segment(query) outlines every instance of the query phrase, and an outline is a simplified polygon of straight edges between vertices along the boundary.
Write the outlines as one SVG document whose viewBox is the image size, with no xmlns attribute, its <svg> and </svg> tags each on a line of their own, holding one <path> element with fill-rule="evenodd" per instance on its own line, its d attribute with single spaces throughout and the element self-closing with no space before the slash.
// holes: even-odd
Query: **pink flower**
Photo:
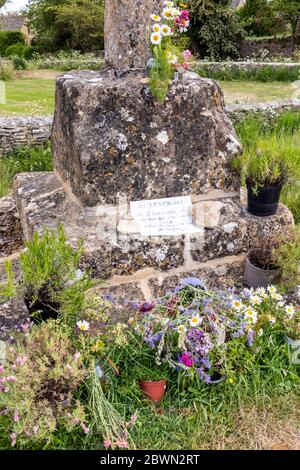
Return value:
<svg viewBox="0 0 300 470">
<path fill-rule="evenodd" d="M 22 366 L 25 364 L 28 358 L 27 356 L 17 356 L 16 360 L 15 361 L 17 365 Z"/>
<path fill-rule="evenodd" d="M 16 382 L 17 378 L 14 376 L 8 376 L 7 378 L 6 376 L 6 381 L 9 382 Z"/>
<path fill-rule="evenodd" d="M 80 425 L 85 434 L 88 434 L 90 431 L 90 429 L 83 423 L 80 424 Z"/>
<path fill-rule="evenodd" d="M 14 422 L 19 422 L 19 416 L 17 410 L 14 414 L 13 418 Z"/>
<path fill-rule="evenodd" d="M 66 367 L 69 371 L 72 371 L 72 366 L 69 364 L 67 364 Z"/>
<path fill-rule="evenodd" d="M 36 425 L 33 427 L 33 431 L 35 435 L 38 434 L 39 427 L 40 426 Z"/>
<path fill-rule="evenodd" d="M 106 438 L 103 443 L 104 447 L 106 450 L 110 448 L 111 447 L 111 443 L 110 439 L 108 439 Z"/>
<path fill-rule="evenodd" d="M 187 367 L 192 367 L 194 362 L 193 363 L 193 358 L 191 353 L 189 352 L 184 352 L 179 359 L 179 362 Z"/>
<path fill-rule="evenodd" d="M 183 57 L 185 61 L 186 61 L 190 60 L 192 56 L 192 52 L 189 50 L 185 50 L 182 54 Z"/>
<path fill-rule="evenodd" d="M 4 368 L 1 364 L 0 366 L 0 373 L 3 373 L 4 372 Z"/>
<path fill-rule="evenodd" d="M 120 439 L 116 441 L 116 445 L 121 449 L 127 449 L 129 448 L 129 444 L 126 440 L 122 439 Z"/>
<path fill-rule="evenodd" d="M 132 426 L 131 427 L 135 425 L 136 422 L 138 417 L 138 413 L 136 411 L 131 417 L 129 422 L 128 425 L 128 426 Z"/>
<path fill-rule="evenodd" d="M 76 361 L 80 358 L 81 354 L 80 352 L 76 352 L 74 355 L 74 360 Z"/>
<path fill-rule="evenodd" d="M 17 435 L 16 433 L 12 433 L 11 435 L 10 433 L 11 442 L 11 446 L 14 447 L 16 445 Z"/>
</svg>

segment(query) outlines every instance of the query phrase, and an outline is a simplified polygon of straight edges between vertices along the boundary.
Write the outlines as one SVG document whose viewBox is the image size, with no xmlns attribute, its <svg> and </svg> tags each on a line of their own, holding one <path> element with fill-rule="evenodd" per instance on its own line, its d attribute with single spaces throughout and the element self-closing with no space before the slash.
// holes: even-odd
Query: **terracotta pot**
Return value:
<svg viewBox="0 0 300 470">
<path fill-rule="evenodd" d="M 272 284 L 279 274 L 280 270 L 279 269 L 269 270 L 265 270 L 257 267 L 250 262 L 249 255 L 251 254 L 251 250 L 247 255 L 245 264 L 244 279 L 245 283 L 248 287 L 256 289 L 262 287 L 266 288 L 268 285 Z"/>
<path fill-rule="evenodd" d="M 151 401 L 156 402 L 160 402 L 164 398 L 166 387 L 167 382 L 166 380 L 156 381 L 149 381 L 141 380 L 139 383 L 140 387 L 143 392 Z"/>
</svg>

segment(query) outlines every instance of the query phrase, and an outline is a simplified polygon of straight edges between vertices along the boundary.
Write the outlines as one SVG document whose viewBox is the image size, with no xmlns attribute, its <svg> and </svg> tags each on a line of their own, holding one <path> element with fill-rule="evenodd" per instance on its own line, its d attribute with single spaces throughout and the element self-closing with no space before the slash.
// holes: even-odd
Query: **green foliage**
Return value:
<svg viewBox="0 0 300 470">
<path fill-rule="evenodd" d="M 238 56 L 238 50 L 237 45 L 243 34 L 243 30 L 240 26 L 235 12 L 229 8 L 230 1 L 226 0 L 191 0 L 190 4 L 191 16 L 191 36 L 200 48 L 201 55 L 210 57 L 213 60 L 220 60 L 229 57 L 234 57 Z"/>
<path fill-rule="evenodd" d="M 21 57 L 17 56 L 13 57 L 12 58 L 13 65 L 15 69 L 16 70 L 26 70 L 27 68 L 27 63 L 25 59 Z"/>
<path fill-rule="evenodd" d="M 64 71 L 76 70 L 97 69 L 102 67 L 103 63 L 103 59 L 97 55 L 93 53 L 87 53 L 83 54 L 79 51 L 75 50 L 62 50 L 54 54 L 40 54 L 35 52 L 32 57 L 32 64 L 35 69 L 50 69 Z"/>
<path fill-rule="evenodd" d="M 6 281 L 4 282 L 0 282 L 0 304 L 12 298 L 16 295 L 16 287 L 14 281 L 14 277 L 12 269 L 12 265 L 10 261 L 6 261 L 5 263 L 5 267 Z"/>
<path fill-rule="evenodd" d="M 5 56 L 10 58 L 15 56 L 22 57 L 23 59 L 26 48 L 27 47 L 23 44 L 21 43 L 17 43 L 8 47 L 5 51 Z"/>
<path fill-rule="evenodd" d="M 53 167 L 52 166 L 51 149 L 49 144 L 45 144 L 44 146 L 36 147 L 21 147 L 10 153 L 0 158 L 0 197 L 8 195 L 11 189 L 13 177 L 18 173 L 37 171 L 51 171 Z"/>
<path fill-rule="evenodd" d="M 196 72 L 203 77 L 224 81 L 231 81 L 235 80 L 240 81 L 248 81 L 271 82 L 277 81 L 286 82 L 292 82 L 298 79 L 300 68 L 284 66 L 285 65 L 274 67 L 270 65 L 266 65 L 262 67 L 254 67 L 244 68 L 234 65 L 229 62 L 217 67 L 213 67 L 204 63 L 196 66 Z"/>
<path fill-rule="evenodd" d="M 38 48 L 34 46 L 26 46 L 24 50 L 24 54 L 23 55 L 24 59 L 28 60 L 32 60 L 32 59 L 37 52 L 38 52 Z"/>
<path fill-rule="evenodd" d="M 296 33 L 297 27 L 300 15 L 300 0 L 273 0 L 272 4 L 275 10 L 280 16 L 282 18 L 291 26 L 291 30 L 293 35 Z"/>
<path fill-rule="evenodd" d="M 160 46 L 153 46 L 154 63 L 150 70 L 149 74 L 150 78 L 150 89 L 154 97 L 159 101 L 163 103 L 167 95 L 170 83 L 172 76 L 172 71 L 171 66 L 168 62 L 167 54 L 168 54 L 169 41 L 165 39 Z"/>
<path fill-rule="evenodd" d="M 9 46 L 20 43 L 25 45 L 25 40 L 23 35 L 21 32 L 17 31 L 0 31 L 0 56 L 4 56 L 6 51 Z"/>
<path fill-rule="evenodd" d="M 300 283 L 300 272 L 299 268 L 300 264 L 300 225 L 294 229 L 278 238 L 276 245 L 272 252 L 272 258 L 274 265 L 280 269 L 280 280 L 281 284 L 284 289 L 291 289 L 298 286 Z M 294 330 L 293 334 L 295 334 Z"/>
<path fill-rule="evenodd" d="M 46 50 L 53 51 L 65 48 L 69 49 L 72 48 L 86 51 L 103 49 L 104 6 L 104 0 L 32 0 L 28 6 L 27 12 L 30 25 L 36 32 L 36 39 L 37 45 Z"/>
<path fill-rule="evenodd" d="M 83 249 L 83 240 L 79 241 L 76 250 L 72 247 L 62 226 L 59 226 L 56 232 L 45 228 L 41 236 L 36 231 L 31 240 L 26 242 L 26 246 L 27 250 L 20 255 L 21 282 L 22 290 L 29 303 L 33 304 L 39 300 L 46 305 L 54 303 L 60 305 L 62 292 L 72 284 L 76 284 L 79 290 L 82 286 L 77 272 Z"/>
<path fill-rule="evenodd" d="M 0 80 L 6 81 L 11 80 L 14 78 L 14 74 L 15 70 L 13 64 L 10 62 L 0 62 Z"/>
<path fill-rule="evenodd" d="M 279 157 L 282 155 L 283 160 L 287 165 L 291 180 L 283 189 L 281 200 L 286 205 L 292 210 L 296 223 L 300 224 L 300 193 L 299 189 L 300 171 L 299 154 L 300 136 L 299 132 L 300 112 L 286 112 L 279 116 L 276 116 L 272 119 L 266 119 L 263 115 L 258 117 L 248 117 L 242 122 L 236 124 L 236 130 L 242 142 L 244 149 L 244 155 L 245 161 L 252 156 L 256 154 L 258 145 L 263 146 L 260 148 L 269 148 L 268 153 L 272 152 Z"/>
<path fill-rule="evenodd" d="M 246 0 L 245 4 L 240 8 L 237 11 L 242 26 L 249 36 L 270 36 L 275 34 L 284 30 L 284 22 L 278 18 L 271 2 L 267 0 Z"/>
<path fill-rule="evenodd" d="M 77 391 L 86 376 L 86 372 L 80 354 L 77 355 L 68 335 L 59 325 L 53 322 L 46 322 L 40 325 L 32 327 L 28 334 L 29 324 L 25 325 L 27 334 L 21 334 L 17 342 L 7 353 L 6 361 L 1 374 L 2 381 L 0 387 L 4 387 L 6 391 L 0 390 L 0 409 L 6 411 L 6 434 L 10 436 L 12 446 L 16 440 L 17 448 L 28 448 L 32 445 L 42 445 L 48 441 L 56 429 L 62 426 L 70 432 L 79 425 L 83 425 L 85 418 L 83 407 L 76 398 Z M 67 405 L 67 410 L 63 407 Z"/>
</svg>

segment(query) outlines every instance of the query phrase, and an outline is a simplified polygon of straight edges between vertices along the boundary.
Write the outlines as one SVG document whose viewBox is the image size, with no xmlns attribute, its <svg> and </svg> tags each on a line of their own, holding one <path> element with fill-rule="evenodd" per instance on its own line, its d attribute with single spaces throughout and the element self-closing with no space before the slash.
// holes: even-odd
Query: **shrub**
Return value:
<svg viewBox="0 0 300 470">
<path fill-rule="evenodd" d="M 300 67 L 276 66 L 267 65 L 263 67 L 255 67 L 255 64 L 249 66 L 245 68 L 237 66 L 229 62 L 225 62 L 217 66 L 203 63 L 196 66 L 196 72 L 203 77 L 219 80 L 232 81 L 232 80 L 247 81 L 255 81 L 268 82 L 273 81 L 292 82 L 297 80 L 299 75 Z"/>
<path fill-rule="evenodd" d="M 26 49 L 26 47 L 24 44 L 20 43 L 16 43 L 16 44 L 10 46 L 6 49 L 5 53 L 6 57 L 14 57 L 12 56 L 24 57 L 24 53 Z"/>
<path fill-rule="evenodd" d="M 1 62 L 0 65 L 0 80 L 6 81 L 14 78 L 14 74 L 15 70 L 12 62 Z"/>
<path fill-rule="evenodd" d="M 81 356 L 72 345 L 69 336 L 53 322 L 49 322 L 33 327 L 29 323 L 23 326 L 26 335 L 21 334 L 18 341 L 7 353 L 5 365 L 0 367 L 0 411 L 5 414 L 7 421 L 6 433 L 10 434 L 12 446 L 24 447 L 30 442 L 47 442 L 56 429 L 60 426 L 64 426 L 71 431 L 78 425 L 87 430 L 84 424 L 85 417 L 83 407 L 76 398 L 75 394 L 87 374 Z"/>
<path fill-rule="evenodd" d="M 12 57 L 12 60 L 15 70 L 26 70 L 27 68 L 27 63 L 25 59 L 21 57 L 15 56 L 16 57 Z"/>
<path fill-rule="evenodd" d="M 33 46 L 26 46 L 24 50 L 24 52 L 23 57 L 27 60 L 31 60 L 34 56 L 34 54 L 38 52 L 38 48 Z"/>
<path fill-rule="evenodd" d="M 21 32 L 17 31 L 0 31 L 0 55 L 4 56 L 7 48 L 12 45 L 19 43 L 20 44 L 25 44 L 25 40 L 23 35 Z"/>
</svg>

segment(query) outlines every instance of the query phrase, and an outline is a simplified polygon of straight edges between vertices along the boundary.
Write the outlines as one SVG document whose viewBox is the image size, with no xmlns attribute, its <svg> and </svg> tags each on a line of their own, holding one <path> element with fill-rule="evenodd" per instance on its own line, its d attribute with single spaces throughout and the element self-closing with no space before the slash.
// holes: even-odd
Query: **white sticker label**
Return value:
<svg viewBox="0 0 300 470">
<path fill-rule="evenodd" d="M 131 213 L 140 230 L 141 236 L 179 236 L 185 234 L 190 234 L 200 232 L 203 230 L 193 225 L 192 214 L 192 203 L 191 196 L 184 196 L 182 197 L 175 197 L 159 199 L 136 201 L 130 202 Z"/>
</svg>

